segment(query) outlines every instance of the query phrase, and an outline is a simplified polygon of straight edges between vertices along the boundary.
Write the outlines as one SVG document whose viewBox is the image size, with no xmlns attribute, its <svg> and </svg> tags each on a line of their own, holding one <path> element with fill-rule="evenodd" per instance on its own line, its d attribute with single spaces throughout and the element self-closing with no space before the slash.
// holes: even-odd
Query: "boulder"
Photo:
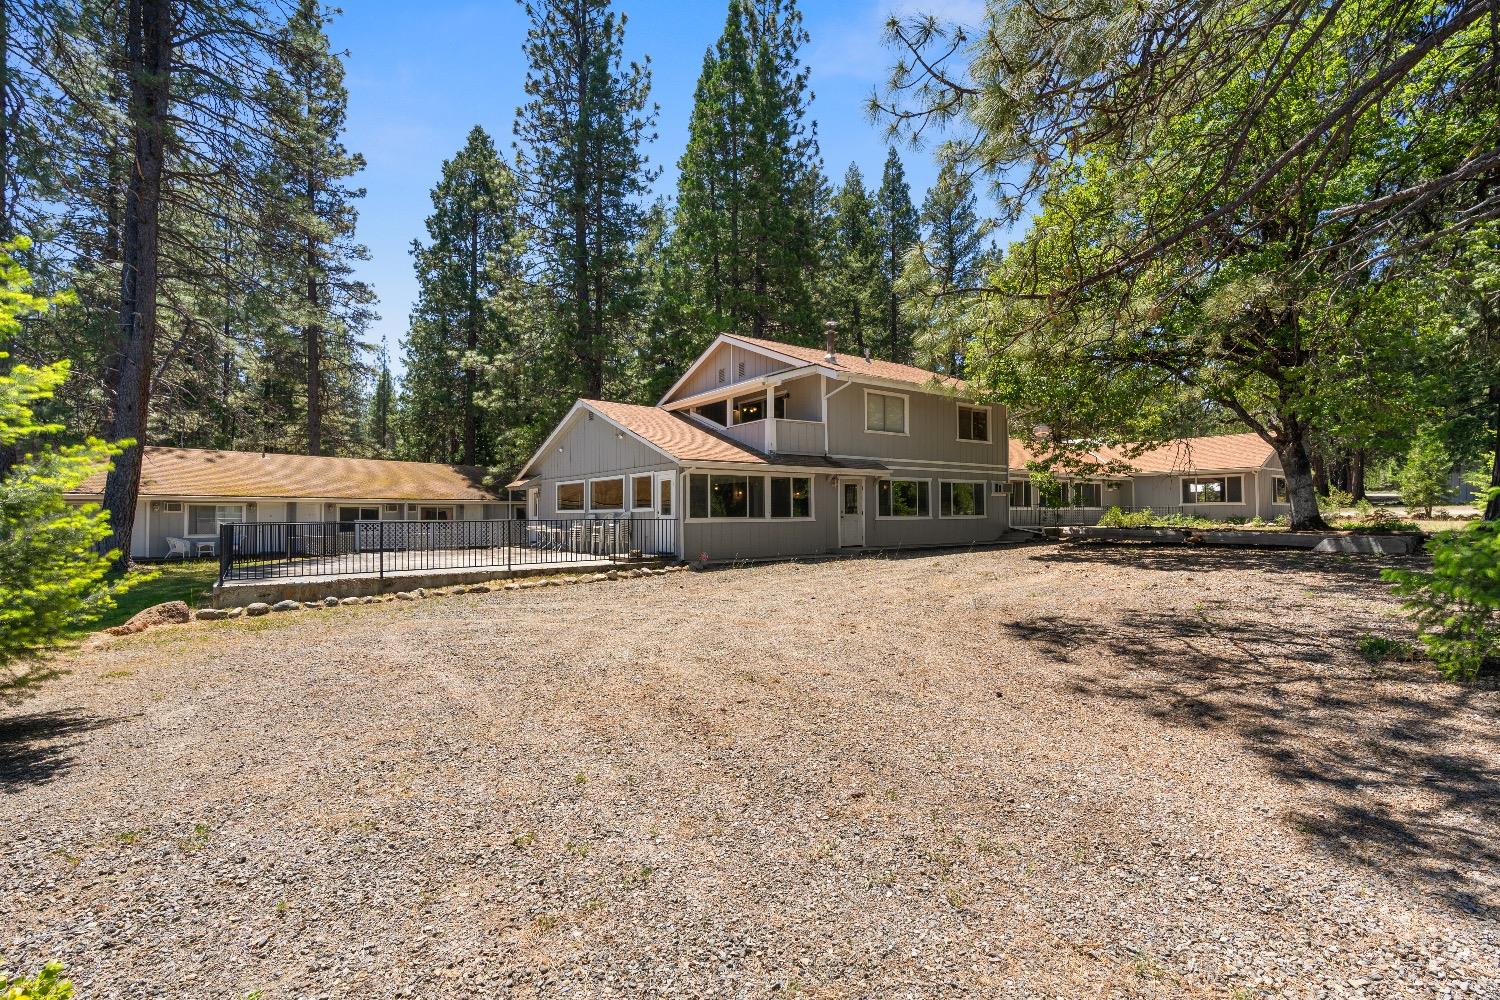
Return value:
<svg viewBox="0 0 1500 1000">
<path fill-rule="evenodd" d="M 604 574 L 604 578 L 608 580 L 618 580 L 620 577 L 620 572 L 617 570 L 609 570 Z"/>
<path fill-rule="evenodd" d="M 477 584 L 467 588 L 467 592 L 473 594 L 479 594 L 491 592 L 491 587 L 484 584 Z"/>
<path fill-rule="evenodd" d="M 427 591 L 423 588 L 418 587 L 411 592 L 412 597 L 418 599 L 424 599 L 427 595 Z"/>
<path fill-rule="evenodd" d="M 375 596 L 371 595 L 367 595 L 360 599 L 362 604 L 372 604 L 377 603 L 379 599 Z"/>
<path fill-rule="evenodd" d="M 271 606 L 270 611 L 277 612 L 299 611 L 303 609 L 303 604 L 295 600 L 288 599 L 277 602 Z"/>
<path fill-rule="evenodd" d="M 337 602 L 343 606 L 351 606 L 363 603 L 362 599 L 359 597 L 347 597 Z"/>
<path fill-rule="evenodd" d="M 271 606 L 262 602 L 254 602 L 245 607 L 245 614 L 250 617 L 263 616 L 269 614 L 271 610 Z"/>
<path fill-rule="evenodd" d="M 232 619 L 242 617 L 245 613 L 245 608 L 237 606 L 226 610 L 224 617 L 227 619 Z"/>
<path fill-rule="evenodd" d="M 520 584 L 516 582 L 509 582 L 504 585 L 503 589 L 507 591 L 512 591 L 520 589 Z"/>
<path fill-rule="evenodd" d="M 150 607 L 138 613 L 122 625 L 112 627 L 104 630 L 106 634 L 118 636 L 138 633 L 157 626 L 186 623 L 192 619 L 192 612 L 184 601 L 172 601 Z"/>
<path fill-rule="evenodd" d="M 311 610 L 321 609 L 323 606 L 321 602 L 317 601 L 309 601 L 301 603 L 303 608 Z"/>
<path fill-rule="evenodd" d="M 416 599 L 413 593 L 409 592 L 397 592 L 394 597 L 400 601 L 411 601 Z"/>
<path fill-rule="evenodd" d="M 325 607 L 333 607 L 339 604 L 340 602 L 338 598 L 333 596 L 326 596 L 322 602 Z"/>
<path fill-rule="evenodd" d="M 229 616 L 225 610 L 211 608 L 198 609 L 194 616 L 196 620 L 203 621 L 214 621 L 221 620 Z"/>
</svg>

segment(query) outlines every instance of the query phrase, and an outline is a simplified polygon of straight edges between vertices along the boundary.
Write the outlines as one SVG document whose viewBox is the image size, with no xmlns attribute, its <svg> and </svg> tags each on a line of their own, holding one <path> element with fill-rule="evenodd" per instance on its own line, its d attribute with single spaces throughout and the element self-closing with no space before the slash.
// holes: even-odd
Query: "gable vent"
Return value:
<svg viewBox="0 0 1500 1000">
<path fill-rule="evenodd" d="M 717 371 L 717 380 L 719 384 L 724 384 L 726 381 L 726 369 L 721 367 Z"/>
<path fill-rule="evenodd" d="M 165 504 L 165 510 L 168 512 L 181 512 L 183 509 L 183 504 L 179 501 L 167 501 Z"/>
<path fill-rule="evenodd" d="M 745 363 L 742 361 L 737 364 L 737 378 L 742 380 L 745 376 Z"/>
</svg>

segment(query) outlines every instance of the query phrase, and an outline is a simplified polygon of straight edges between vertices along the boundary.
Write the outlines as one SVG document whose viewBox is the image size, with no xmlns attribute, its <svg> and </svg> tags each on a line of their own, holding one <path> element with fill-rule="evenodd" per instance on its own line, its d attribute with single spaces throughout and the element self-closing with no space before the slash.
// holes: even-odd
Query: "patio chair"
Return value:
<svg viewBox="0 0 1500 1000">
<path fill-rule="evenodd" d="M 166 541 L 168 548 L 164 560 L 177 556 L 184 560 L 188 559 L 192 554 L 192 547 L 187 539 L 179 537 L 167 536 Z"/>
</svg>

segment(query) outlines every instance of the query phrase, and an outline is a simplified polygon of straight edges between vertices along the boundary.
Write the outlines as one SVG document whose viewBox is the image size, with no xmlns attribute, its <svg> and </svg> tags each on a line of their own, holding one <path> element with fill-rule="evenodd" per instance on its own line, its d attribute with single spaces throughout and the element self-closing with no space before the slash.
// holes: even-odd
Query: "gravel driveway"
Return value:
<svg viewBox="0 0 1500 1000">
<path fill-rule="evenodd" d="M 1352 654 L 1355 636 L 1401 628 L 1372 561 L 1300 554 L 1031 546 L 1012 550 L 735 569 L 170 627 L 79 651 L 32 700 L 0 710 L 0 780 L 8 832 L 0 843 L 0 952 L 16 968 L 62 958 L 81 997 L 1138 997 L 1500 997 L 1500 692 L 1441 684 L 1417 670 L 1369 667 Z"/>
</svg>

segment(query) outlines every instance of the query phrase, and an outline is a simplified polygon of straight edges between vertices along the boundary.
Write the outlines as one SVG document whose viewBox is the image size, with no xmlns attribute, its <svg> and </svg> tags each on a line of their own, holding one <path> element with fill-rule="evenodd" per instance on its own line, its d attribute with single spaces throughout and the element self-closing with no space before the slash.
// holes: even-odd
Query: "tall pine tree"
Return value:
<svg viewBox="0 0 1500 1000">
<path fill-rule="evenodd" d="M 907 255 L 921 237 L 918 213 L 913 203 L 901 160 L 895 148 L 891 146 L 883 170 L 881 184 L 875 196 L 876 223 L 884 297 L 883 308 L 883 335 L 877 351 L 881 356 L 900 363 L 911 363 L 913 356 L 912 332 L 902 318 L 897 287 Z"/>
<path fill-rule="evenodd" d="M 850 164 L 841 186 L 832 199 L 827 259 L 827 298 L 832 318 L 838 322 L 840 349 L 860 354 L 875 353 L 881 345 L 886 295 L 882 272 L 881 249 L 876 223 L 875 207 L 863 182 L 863 176 L 856 165 Z"/>
<path fill-rule="evenodd" d="M 508 276 L 519 272 L 518 233 L 518 184 L 513 172 L 498 154 L 490 136 L 478 125 L 469 132 L 464 148 L 442 165 L 441 177 L 431 194 L 433 209 L 426 222 L 428 243 L 415 243 L 412 250 L 420 287 L 413 331 L 406 344 L 406 362 L 410 375 L 406 404 L 413 422 L 415 455 L 425 460 L 487 466 L 495 461 L 495 414 L 487 413 L 479 400 L 484 361 L 504 349 L 509 338 L 504 313 L 492 307 Z"/>
<path fill-rule="evenodd" d="M 306 452 L 312 455 L 353 448 L 358 437 L 365 397 L 362 335 L 372 318 L 373 290 L 354 277 L 354 263 L 368 259 L 368 251 L 354 239 L 358 213 L 355 203 L 365 192 L 347 183 L 364 168 L 363 156 L 347 151 L 341 138 L 346 126 L 347 99 L 342 62 L 331 50 L 324 28 L 329 16 L 317 0 L 299 0 L 280 47 L 283 72 L 271 76 L 267 95 L 278 156 L 272 167 L 279 227 L 273 238 L 286 246 L 285 268 L 297 306 L 294 322 L 300 333 L 303 348 Z"/>
<path fill-rule="evenodd" d="M 523 48 L 529 66 L 524 88 L 529 101 L 518 110 L 515 128 L 528 229 L 535 235 L 531 251 L 552 301 L 546 320 L 553 365 L 568 393 L 598 398 L 605 395 L 636 305 L 639 281 L 634 250 L 643 226 L 642 199 L 653 176 L 642 149 L 654 136 L 656 109 L 649 101 L 649 63 L 626 62 L 623 52 L 625 18 L 611 10 L 608 0 L 535 0 L 524 5 L 531 24 Z M 551 399 L 560 407 L 566 398 L 560 393 Z"/>
<path fill-rule="evenodd" d="M 923 317 L 916 322 L 924 329 L 917 345 L 917 354 L 924 366 L 961 377 L 971 333 L 962 304 L 965 295 L 973 289 L 985 260 L 990 223 L 979 220 L 972 180 L 945 159 L 935 183 L 923 201 L 921 220 L 925 227 L 924 239 L 915 249 L 918 260 L 908 260 L 909 269 L 900 287 L 919 301 L 913 302 L 907 315 Z"/>
<path fill-rule="evenodd" d="M 808 72 L 799 55 L 808 38 L 794 0 L 730 0 L 722 35 L 706 56 L 695 94 L 688 146 L 681 160 L 670 260 L 683 277 L 688 321 L 696 326 L 700 343 L 725 330 L 811 342 L 822 336 L 814 291 L 822 275 L 819 200 L 825 188 L 814 128 L 808 120 Z"/>
</svg>

